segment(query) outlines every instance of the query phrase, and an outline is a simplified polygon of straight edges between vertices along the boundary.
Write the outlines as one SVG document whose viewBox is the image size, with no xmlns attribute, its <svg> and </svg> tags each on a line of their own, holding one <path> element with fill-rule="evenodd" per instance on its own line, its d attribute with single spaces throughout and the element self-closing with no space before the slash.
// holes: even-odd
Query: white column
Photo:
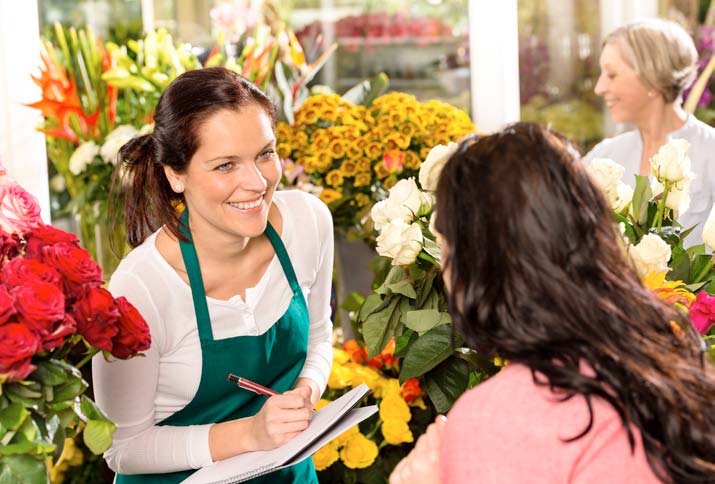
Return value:
<svg viewBox="0 0 715 484">
<path fill-rule="evenodd" d="M 154 0 L 141 0 L 141 11 L 143 28 L 144 32 L 149 32 L 155 29 Z"/>
<path fill-rule="evenodd" d="M 39 112 L 22 104 L 40 100 L 40 90 L 31 80 L 30 75 L 39 73 L 39 29 L 37 1 L 0 0 L 0 161 L 8 171 L 24 188 L 37 197 L 41 207 L 43 221 L 50 224 L 50 211 L 45 136 L 35 130 L 42 118 Z"/>
<path fill-rule="evenodd" d="M 517 0 L 469 0 L 469 37 L 470 51 L 472 116 L 478 129 L 484 131 L 492 131 L 500 129 L 503 125 L 520 120 Z"/>
</svg>

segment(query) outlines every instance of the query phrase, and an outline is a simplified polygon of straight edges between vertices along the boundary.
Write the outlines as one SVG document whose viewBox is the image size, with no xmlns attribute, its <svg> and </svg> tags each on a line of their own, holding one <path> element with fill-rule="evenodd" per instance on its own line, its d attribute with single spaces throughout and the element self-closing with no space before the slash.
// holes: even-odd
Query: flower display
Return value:
<svg viewBox="0 0 715 484">
<path fill-rule="evenodd" d="M 328 443 L 312 456 L 321 481 L 334 482 L 354 482 L 369 473 L 387 477 L 397 461 L 394 456 L 405 456 L 414 445 L 416 436 L 424 432 L 434 415 L 434 410 L 425 405 L 419 379 L 412 378 L 400 384 L 396 376 L 399 372 L 400 359 L 394 356 L 395 340 L 391 339 L 381 352 L 372 358 L 367 358 L 367 349 L 356 340 L 350 340 L 334 350 L 334 359 L 326 393 L 316 406 L 317 410 L 359 384 L 366 383 L 373 392 L 365 397 L 369 404 L 378 404 L 379 413 L 348 430 Z"/>
<path fill-rule="evenodd" d="M 134 307 L 123 298 L 115 299 L 103 286 L 101 270 L 75 236 L 41 223 L 37 201 L 12 180 L 3 175 L 0 179 L 0 245 L 0 439 L 4 443 L 0 459 L 0 474 L 14 482 L 45 482 L 49 471 L 48 456 L 60 457 L 65 436 L 72 437 L 84 429 L 84 442 L 91 451 L 99 455 L 110 446 L 114 426 L 84 393 L 87 386 L 78 369 L 100 351 L 118 358 L 129 358 L 149 348 L 151 339 L 147 324 Z"/>
<path fill-rule="evenodd" d="M 411 94 L 392 92 L 378 97 L 366 106 L 354 104 L 335 94 L 320 94 L 309 97 L 296 112 L 294 124 L 280 123 L 277 127 L 278 153 L 281 158 L 302 168 L 302 175 L 292 182 L 300 188 L 306 186 L 320 188 L 318 195 L 330 207 L 336 226 L 345 229 L 361 227 L 373 205 L 385 198 L 390 190 L 403 180 L 416 177 L 425 158 L 434 146 L 449 143 L 473 132 L 475 127 L 465 112 L 439 101 L 420 102 Z M 408 210 L 417 211 L 423 202 L 416 206 L 415 188 L 401 187 L 396 189 L 410 199 L 409 206 L 393 206 L 389 211 L 402 210 L 404 221 L 410 217 Z"/>
</svg>

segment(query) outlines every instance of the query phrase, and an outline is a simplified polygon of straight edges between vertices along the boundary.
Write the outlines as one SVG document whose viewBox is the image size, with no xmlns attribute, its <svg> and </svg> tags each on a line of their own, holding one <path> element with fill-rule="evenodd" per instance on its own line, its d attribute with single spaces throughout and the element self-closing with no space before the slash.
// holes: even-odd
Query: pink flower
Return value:
<svg viewBox="0 0 715 484">
<path fill-rule="evenodd" d="M 36 198 L 13 181 L 4 180 L 0 180 L 0 229 L 9 234 L 19 233 L 23 234 L 38 226 L 41 222 L 40 215 L 40 208 Z"/>
<path fill-rule="evenodd" d="M 702 291 L 697 294 L 696 299 L 690 307 L 689 310 L 689 316 L 693 325 L 700 334 L 706 334 L 711 327 L 715 324 L 715 297 L 708 294 L 704 291 Z"/>
</svg>

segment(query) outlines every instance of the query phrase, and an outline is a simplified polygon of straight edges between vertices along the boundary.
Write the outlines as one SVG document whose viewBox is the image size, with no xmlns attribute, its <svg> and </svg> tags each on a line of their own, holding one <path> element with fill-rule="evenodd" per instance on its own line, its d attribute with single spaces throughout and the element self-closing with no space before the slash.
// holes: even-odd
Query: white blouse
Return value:
<svg viewBox="0 0 715 484">
<path fill-rule="evenodd" d="M 711 127 L 689 114 L 685 124 L 679 129 L 668 134 L 667 139 L 686 139 L 690 144 L 688 154 L 695 177 L 691 184 L 690 195 L 690 205 L 687 211 L 679 217 L 679 221 L 685 229 L 697 224 L 696 228 L 686 239 L 686 246 L 701 244 L 703 226 L 715 201 L 715 128 Z M 643 148 L 640 131 L 636 129 L 602 141 L 593 148 L 582 160 L 587 164 L 596 158 L 608 158 L 623 166 L 625 170 L 623 182 L 635 189 L 635 175 L 639 174 L 641 157 Z"/>
<path fill-rule="evenodd" d="M 96 402 L 117 426 L 112 446 L 105 454 L 109 467 L 120 474 L 165 473 L 211 465 L 208 435 L 211 424 L 190 426 L 160 426 L 154 425 L 185 407 L 194 397 L 200 382 L 202 362 L 198 331 L 190 288 L 161 255 L 155 245 L 158 230 L 124 258 L 110 280 L 109 289 L 115 297 L 124 296 L 140 311 L 150 327 L 152 339 L 151 347 L 144 356 L 125 361 L 112 359 L 108 362 L 99 354 L 93 360 L 93 379 Z M 300 377 L 311 378 L 324 392 L 332 361 L 332 329 L 330 304 L 333 262 L 333 233 L 331 213 L 318 198 L 297 190 L 276 192 L 273 199 L 283 218 L 282 238 L 309 307 L 310 320 L 308 352 Z M 207 297 L 214 339 L 263 334 L 286 312 L 293 294 L 278 259 L 275 255 L 268 268 L 256 287 L 246 289 L 246 301 L 237 294 L 226 301 Z"/>
</svg>

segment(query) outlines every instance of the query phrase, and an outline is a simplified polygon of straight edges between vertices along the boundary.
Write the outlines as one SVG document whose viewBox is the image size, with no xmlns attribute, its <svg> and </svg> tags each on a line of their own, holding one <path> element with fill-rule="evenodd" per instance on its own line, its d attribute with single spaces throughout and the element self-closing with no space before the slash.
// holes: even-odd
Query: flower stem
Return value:
<svg viewBox="0 0 715 484">
<path fill-rule="evenodd" d="M 74 366 L 79 369 L 83 366 L 95 356 L 99 351 L 98 349 L 94 348 L 93 349 L 89 351 L 85 357 L 76 365 Z"/>
<path fill-rule="evenodd" d="M 666 181 L 664 183 L 664 187 L 660 202 L 651 227 L 655 225 L 658 231 L 661 230 L 667 197 L 670 189 L 670 182 Z"/>
<path fill-rule="evenodd" d="M 709 273 L 712 268 L 713 263 L 711 259 L 701 270 L 693 281 L 692 283 L 694 284 L 699 282 Z"/>
</svg>

